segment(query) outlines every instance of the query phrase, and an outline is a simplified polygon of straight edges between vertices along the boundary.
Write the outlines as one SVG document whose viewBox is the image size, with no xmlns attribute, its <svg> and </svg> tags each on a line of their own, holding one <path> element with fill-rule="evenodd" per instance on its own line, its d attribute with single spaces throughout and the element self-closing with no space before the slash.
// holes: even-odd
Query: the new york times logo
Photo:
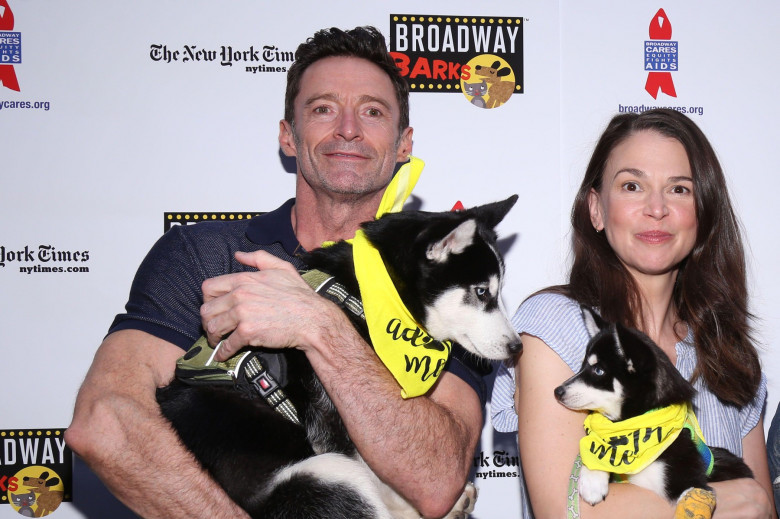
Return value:
<svg viewBox="0 0 780 519">
<path fill-rule="evenodd" d="M 18 248 L 9 248 L 0 244 L 0 267 L 5 267 L 12 264 L 19 264 L 19 271 L 26 274 L 52 272 L 89 272 L 89 267 L 80 265 L 90 260 L 90 254 L 88 250 L 62 250 L 47 244 L 41 244 L 36 247 L 26 246 Z"/>
<path fill-rule="evenodd" d="M 471 100 L 477 96 L 475 104 L 483 108 L 491 108 L 506 102 L 510 95 L 524 92 L 523 63 L 523 17 L 454 16 L 434 15 L 395 15 L 390 15 L 390 51 L 403 77 L 407 78 L 412 91 L 463 93 Z"/>
<path fill-rule="evenodd" d="M 150 48 L 150 57 L 154 62 L 173 63 L 218 63 L 224 67 L 231 67 L 235 64 L 243 65 L 246 72 L 256 73 L 261 72 L 287 72 L 287 66 L 294 61 L 294 52 L 288 51 L 283 51 L 274 45 L 265 45 L 261 47 L 235 48 L 226 44 L 217 49 L 200 48 L 196 45 L 185 45 L 179 49 L 163 44 L 152 44 Z"/>
<path fill-rule="evenodd" d="M 474 459 L 473 466 L 477 469 L 474 476 L 478 479 L 497 478 L 509 477 L 507 478 L 518 478 L 519 455 L 510 455 L 507 451 L 498 450 L 493 452 L 492 456 L 482 451 Z"/>
</svg>

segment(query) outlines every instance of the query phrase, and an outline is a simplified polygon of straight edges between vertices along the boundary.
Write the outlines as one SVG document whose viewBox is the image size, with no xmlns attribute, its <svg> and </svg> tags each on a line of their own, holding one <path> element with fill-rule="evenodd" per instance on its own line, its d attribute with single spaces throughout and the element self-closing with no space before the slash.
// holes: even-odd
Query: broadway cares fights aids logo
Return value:
<svg viewBox="0 0 780 519">
<path fill-rule="evenodd" d="M 437 15 L 410 15 L 392 14 L 390 18 L 390 51 L 402 76 L 406 78 L 412 92 L 460 93 L 474 106 L 488 109 L 503 106 L 513 94 L 524 93 L 523 64 L 523 18 L 517 17 L 453 16 Z"/>
<path fill-rule="evenodd" d="M 11 32 L 14 27 L 14 16 L 7 0 L 0 0 L 0 80 L 4 87 L 19 92 L 20 88 L 13 65 L 21 64 L 22 60 L 21 51 L 21 32 Z"/>
<path fill-rule="evenodd" d="M 644 54 L 645 58 L 645 69 L 648 73 L 645 89 L 655 100 L 659 90 L 671 97 L 677 97 L 671 73 L 678 70 L 678 41 L 671 41 L 672 33 L 672 26 L 664 10 L 660 8 L 651 21 L 649 28 L 649 40 L 645 42 Z"/>
</svg>

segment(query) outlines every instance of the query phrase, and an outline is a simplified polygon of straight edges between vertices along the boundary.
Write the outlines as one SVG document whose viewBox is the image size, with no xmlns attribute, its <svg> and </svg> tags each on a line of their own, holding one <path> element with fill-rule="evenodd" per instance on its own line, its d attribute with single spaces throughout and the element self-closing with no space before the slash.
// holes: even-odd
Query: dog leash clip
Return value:
<svg viewBox="0 0 780 519">
<path fill-rule="evenodd" d="M 244 375 L 258 394 L 265 399 L 268 404 L 275 410 L 294 423 L 300 425 L 300 422 L 296 408 L 288 398 L 278 383 L 263 365 L 257 356 L 253 356 L 246 361 L 243 369 Z"/>
</svg>

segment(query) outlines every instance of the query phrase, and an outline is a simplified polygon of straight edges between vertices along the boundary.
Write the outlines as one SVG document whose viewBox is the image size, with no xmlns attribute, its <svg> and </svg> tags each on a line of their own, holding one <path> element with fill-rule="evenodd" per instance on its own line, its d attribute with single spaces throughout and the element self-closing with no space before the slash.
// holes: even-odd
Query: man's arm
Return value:
<svg viewBox="0 0 780 519">
<path fill-rule="evenodd" d="M 380 478 L 413 503 L 419 512 L 427 517 L 440 517 L 448 512 L 460 494 L 471 466 L 482 423 L 482 415 L 479 401 L 473 390 L 457 376 L 445 372 L 430 395 L 403 400 L 397 383 L 373 351 L 351 327 L 343 314 L 330 316 L 335 329 L 315 338 L 305 351 L 319 377 L 338 410 L 353 441 L 364 459 Z"/>
<path fill-rule="evenodd" d="M 203 286 L 205 304 L 200 311 L 211 342 L 226 336 L 218 357 L 225 359 L 244 345 L 263 345 L 267 347 L 297 347 L 304 351 L 338 410 L 361 455 L 379 477 L 411 502 L 423 516 L 440 517 L 448 512 L 461 492 L 467 477 L 482 425 L 482 413 L 478 397 L 468 385 L 456 376 L 445 373 L 429 396 L 402 400 L 397 382 L 353 327 L 346 316 L 332 303 L 313 292 L 290 264 L 265 253 L 260 252 L 249 255 L 237 254 L 238 261 L 256 266 L 260 271 L 222 276 L 206 281 Z"/>
<path fill-rule="evenodd" d="M 248 517 L 202 469 L 180 442 L 177 435 L 161 414 L 155 398 L 155 390 L 172 380 L 176 360 L 183 352 L 177 346 L 137 330 L 122 330 L 109 335 L 98 349 L 92 365 L 78 394 L 73 420 L 65 435 L 66 442 L 98 475 L 116 497 L 143 518 Z M 167 482 L 176 481 L 176 491 L 172 491 Z"/>
</svg>

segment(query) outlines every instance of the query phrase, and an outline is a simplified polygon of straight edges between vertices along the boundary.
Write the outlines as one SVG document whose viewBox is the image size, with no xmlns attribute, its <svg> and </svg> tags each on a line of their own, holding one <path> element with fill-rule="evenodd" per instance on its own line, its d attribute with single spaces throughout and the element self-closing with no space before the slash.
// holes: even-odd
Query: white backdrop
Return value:
<svg viewBox="0 0 780 519">
<path fill-rule="evenodd" d="M 0 32 L 20 33 L 21 44 L 0 41 L 0 65 L 13 64 L 19 91 L 0 85 L 0 322 L 4 344 L 0 375 L 7 393 L 0 404 L 0 430 L 63 428 L 69 424 L 76 392 L 113 316 L 123 308 L 135 268 L 162 231 L 163 212 L 253 212 L 273 209 L 293 193 L 294 176 L 283 168 L 276 138 L 283 105 L 284 73 L 245 71 L 250 63 L 220 64 L 222 46 L 241 51 L 269 46 L 282 53 L 293 52 L 298 43 L 324 26 L 375 25 L 389 37 L 390 15 L 416 13 L 421 3 L 399 0 L 374 4 L 293 0 L 281 3 L 238 0 L 228 3 L 177 0 L 118 3 L 89 0 L 0 0 Z M 518 193 L 521 199 L 498 230 L 508 239 L 506 302 L 511 311 L 532 291 L 564 280 L 569 252 L 568 212 L 592 146 L 609 118 L 622 107 L 696 107 L 692 118 L 707 132 L 723 163 L 748 244 L 751 304 L 770 388 L 766 426 L 779 402 L 780 274 L 774 207 L 780 188 L 774 154 L 779 137 L 774 43 L 780 21 L 780 3 L 710 1 L 705 13 L 698 2 L 525 1 L 521 2 L 430 0 L 419 14 L 522 19 L 523 93 L 514 94 L 505 105 L 487 111 L 473 107 L 461 93 L 412 93 L 411 117 L 415 132 L 414 153 L 428 164 L 415 192 L 425 210 L 447 210 L 459 199 L 468 207 Z M 663 7 L 679 47 L 679 68 L 672 73 L 676 98 L 660 92 L 656 100 L 645 91 L 644 44 L 652 17 Z M 80 462 L 74 468 L 74 499 L 54 511 L 60 517 L 130 517 Z M 516 479 L 489 475 L 476 479 L 481 491 L 474 518 L 518 518 Z M 486 425 L 475 472 L 499 471 L 501 461 L 516 455 L 514 438 L 496 434 Z M 184 59 L 185 48 L 217 52 L 215 61 Z M 43 262 L 24 253 L 52 246 L 59 261 Z M 153 45 L 180 52 L 177 60 L 153 60 Z M 0 518 L 16 513 L 2 494 Z M 41 267 L 62 267 L 64 272 L 41 272 Z M 285 60 L 260 64 L 287 67 Z M 3 15 L 12 12 L 13 26 Z"/>
</svg>

